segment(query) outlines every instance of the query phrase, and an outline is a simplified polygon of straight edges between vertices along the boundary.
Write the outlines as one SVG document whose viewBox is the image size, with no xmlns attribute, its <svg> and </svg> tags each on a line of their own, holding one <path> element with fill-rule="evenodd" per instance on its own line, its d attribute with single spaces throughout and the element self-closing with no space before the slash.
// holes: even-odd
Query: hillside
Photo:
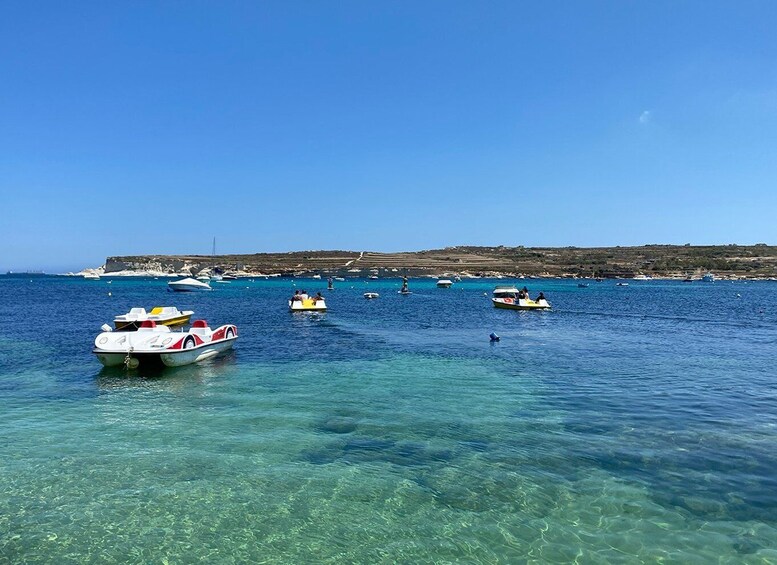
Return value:
<svg viewBox="0 0 777 565">
<path fill-rule="evenodd" d="M 759 244 L 752 246 L 729 245 L 723 246 L 690 246 L 650 245 L 635 247 L 578 248 L 478 247 L 467 246 L 412 252 L 390 253 L 339 251 L 302 251 L 283 253 L 259 253 L 246 255 L 128 256 L 106 258 L 105 274 L 135 272 L 163 273 L 236 272 L 248 274 L 276 274 L 301 276 L 309 274 L 397 276 L 398 271 L 412 276 L 450 274 L 481 276 L 493 275 L 630 277 L 640 273 L 658 277 L 681 277 L 710 271 L 723 277 L 777 278 L 777 246 Z"/>
</svg>

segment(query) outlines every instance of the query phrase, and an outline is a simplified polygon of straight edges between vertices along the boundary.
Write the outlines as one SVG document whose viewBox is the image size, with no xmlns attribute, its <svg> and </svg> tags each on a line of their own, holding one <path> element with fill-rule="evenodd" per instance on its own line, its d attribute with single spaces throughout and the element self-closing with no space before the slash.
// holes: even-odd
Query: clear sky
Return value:
<svg viewBox="0 0 777 565">
<path fill-rule="evenodd" d="M 8 1 L 0 6 L 0 269 L 68 270 L 100 265 L 107 255 L 209 253 L 215 235 L 219 253 L 328 249 L 395 251 L 459 245 L 591 246 L 595 245 L 777 243 L 777 1 L 658 1 L 458 2 L 453 1 L 183 2 Z"/>
</svg>

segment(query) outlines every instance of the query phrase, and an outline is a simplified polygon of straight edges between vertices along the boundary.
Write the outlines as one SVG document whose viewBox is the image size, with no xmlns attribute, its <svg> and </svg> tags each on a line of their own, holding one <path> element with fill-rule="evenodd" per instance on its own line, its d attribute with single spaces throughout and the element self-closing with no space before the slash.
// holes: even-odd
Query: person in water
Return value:
<svg viewBox="0 0 777 565">
<path fill-rule="evenodd" d="M 408 280 L 407 276 L 403 276 L 403 280 L 402 285 L 401 292 L 407 292 L 408 290 Z"/>
<path fill-rule="evenodd" d="M 543 292 L 540 292 L 538 296 L 537 297 L 536 301 L 546 300 Z"/>
<path fill-rule="evenodd" d="M 299 290 L 295 290 L 295 292 L 291 299 L 293 301 L 301 301 L 302 299 L 301 295 Z"/>
<path fill-rule="evenodd" d="M 330 276 L 328 279 L 328 290 L 332 290 L 333 288 L 333 280 Z"/>
<path fill-rule="evenodd" d="M 316 301 L 323 301 L 324 299 L 324 298 L 319 290 L 313 300 Z"/>
</svg>

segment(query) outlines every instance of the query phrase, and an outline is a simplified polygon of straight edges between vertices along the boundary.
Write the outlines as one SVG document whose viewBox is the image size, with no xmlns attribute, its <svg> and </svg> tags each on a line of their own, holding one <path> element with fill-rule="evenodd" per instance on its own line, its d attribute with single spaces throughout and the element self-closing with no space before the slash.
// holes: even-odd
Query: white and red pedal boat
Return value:
<svg viewBox="0 0 777 565">
<path fill-rule="evenodd" d="M 170 367 L 182 366 L 211 358 L 231 348 L 238 336 L 236 325 L 223 325 L 213 331 L 204 320 L 197 320 L 188 331 L 174 332 L 166 325 L 158 325 L 152 320 L 142 321 L 139 329 L 134 332 L 119 332 L 107 331 L 100 334 L 95 338 L 93 351 L 104 366 L 109 367 L 123 365 L 127 368 L 133 369 L 141 365 L 161 364 Z"/>
</svg>

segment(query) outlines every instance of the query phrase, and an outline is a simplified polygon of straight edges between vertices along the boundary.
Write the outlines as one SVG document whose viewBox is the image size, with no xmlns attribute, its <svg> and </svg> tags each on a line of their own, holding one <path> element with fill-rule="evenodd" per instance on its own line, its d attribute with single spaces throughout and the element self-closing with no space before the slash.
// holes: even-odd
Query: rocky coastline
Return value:
<svg viewBox="0 0 777 565">
<path fill-rule="evenodd" d="M 302 277 L 319 275 L 324 276 L 361 277 L 431 276 L 490 277 L 502 276 L 592 278 L 631 278 L 642 275 L 654 278 L 699 278 L 709 271 L 719 278 L 773 279 L 777 277 L 777 246 L 758 244 L 747 246 L 740 245 L 706 246 L 649 245 L 633 247 L 564 248 L 496 247 L 480 247 L 462 246 L 412 252 L 390 253 L 343 251 L 305 251 L 232 255 L 152 255 L 108 257 L 102 267 L 81 271 L 110 276 L 197 276 L 229 273 L 238 276 L 261 277 L 277 276 Z"/>
</svg>

